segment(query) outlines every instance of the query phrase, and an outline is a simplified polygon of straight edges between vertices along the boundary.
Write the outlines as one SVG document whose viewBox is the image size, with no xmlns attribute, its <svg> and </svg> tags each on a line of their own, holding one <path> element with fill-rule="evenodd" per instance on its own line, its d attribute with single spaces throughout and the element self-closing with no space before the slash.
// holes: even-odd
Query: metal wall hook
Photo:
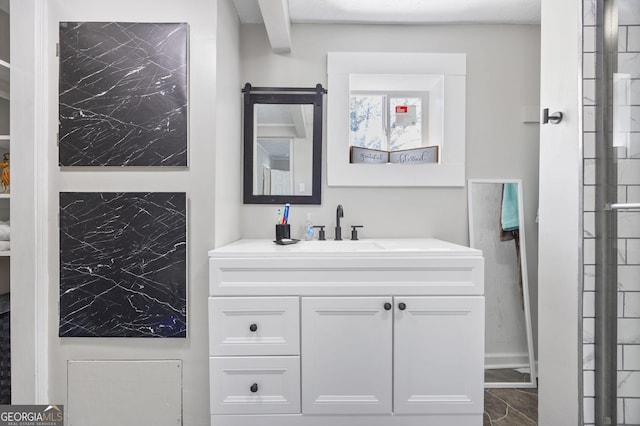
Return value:
<svg viewBox="0 0 640 426">
<path fill-rule="evenodd" d="M 553 115 L 549 115 L 549 110 L 550 109 L 546 108 L 543 111 L 543 119 L 542 123 L 545 124 L 549 123 L 553 124 L 557 124 L 561 122 L 563 118 L 563 113 L 561 112 L 554 112 Z"/>
</svg>

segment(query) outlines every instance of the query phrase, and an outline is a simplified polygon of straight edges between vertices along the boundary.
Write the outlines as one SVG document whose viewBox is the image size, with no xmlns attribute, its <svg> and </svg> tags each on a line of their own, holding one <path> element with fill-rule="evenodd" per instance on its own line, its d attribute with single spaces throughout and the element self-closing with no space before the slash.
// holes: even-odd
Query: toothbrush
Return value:
<svg viewBox="0 0 640 426">
<path fill-rule="evenodd" d="M 275 223 L 279 224 L 282 224 L 282 222 L 281 209 L 278 209 L 277 212 L 277 222 Z"/>
<path fill-rule="evenodd" d="M 290 205 L 289 203 L 286 203 L 284 209 L 284 214 L 282 222 L 282 224 L 288 224 L 288 217 L 289 213 Z"/>
</svg>

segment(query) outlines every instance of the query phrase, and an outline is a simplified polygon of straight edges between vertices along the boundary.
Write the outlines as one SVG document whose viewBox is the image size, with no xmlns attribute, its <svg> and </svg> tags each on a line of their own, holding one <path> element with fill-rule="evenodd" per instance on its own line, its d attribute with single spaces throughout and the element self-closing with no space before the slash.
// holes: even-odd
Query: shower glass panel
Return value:
<svg viewBox="0 0 640 426">
<path fill-rule="evenodd" d="M 617 372 L 615 380 L 617 389 L 616 402 L 617 425 L 640 425 L 640 89 L 640 2 L 636 0 L 617 0 L 617 16 L 613 15 L 610 22 L 614 25 L 617 20 L 617 70 L 609 70 L 612 83 L 613 118 L 612 129 L 612 143 L 617 164 L 617 180 L 616 197 L 612 207 L 616 213 L 617 273 L 617 346 L 616 350 Z"/>
<path fill-rule="evenodd" d="M 595 6 L 595 20 L 592 34 L 595 54 L 595 105 L 594 111 L 595 149 L 595 208 L 592 216 L 585 210 L 585 237 L 592 232 L 595 243 L 595 254 L 593 270 L 595 278 L 594 293 L 585 292 L 585 335 L 593 332 L 593 376 L 586 370 L 584 376 L 586 397 L 592 377 L 594 390 L 593 421 L 595 425 L 640 425 L 640 0 L 594 0 L 586 3 L 584 7 Z M 587 319 L 590 296 L 593 304 L 593 330 L 589 330 Z M 585 398 L 585 424 L 591 424 L 589 408 Z M 585 44 L 589 42 L 588 24 L 585 24 Z M 587 136 L 587 108 L 585 108 L 585 141 Z M 585 161 L 585 185 L 588 185 L 586 166 Z M 585 101 L 587 98 L 587 80 L 585 80 Z M 585 259 L 585 269 L 590 262 Z M 585 9 L 585 20 L 589 11 Z"/>
</svg>

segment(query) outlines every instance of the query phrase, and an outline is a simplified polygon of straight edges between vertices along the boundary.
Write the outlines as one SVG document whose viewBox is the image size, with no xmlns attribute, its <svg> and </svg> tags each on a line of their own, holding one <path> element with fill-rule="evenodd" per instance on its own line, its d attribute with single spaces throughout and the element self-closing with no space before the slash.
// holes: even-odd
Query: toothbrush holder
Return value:
<svg viewBox="0 0 640 426">
<path fill-rule="evenodd" d="M 284 239 L 290 239 L 290 224 L 276 224 L 276 230 L 275 228 L 276 237 L 276 241 L 280 241 Z"/>
</svg>

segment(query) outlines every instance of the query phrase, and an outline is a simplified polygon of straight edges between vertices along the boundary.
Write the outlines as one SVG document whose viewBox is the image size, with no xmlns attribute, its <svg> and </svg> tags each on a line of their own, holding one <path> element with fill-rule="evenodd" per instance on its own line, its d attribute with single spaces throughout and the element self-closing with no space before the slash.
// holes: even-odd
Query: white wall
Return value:
<svg viewBox="0 0 640 426">
<path fill-rule="evenodd" d="M 37 151 L 35 147 L 40 123 L 33 123 L 39 118 L 36 91 L 37 84 L 36 71 L 37 58 L 36 57 L 39 22 L 37 0 L 13 0 L 11 6 L 12 21 L 22 23 L 11 27 L 11 64 L 12 68 L 11 89 L 12 100 L 11 104 L 12 156 L 13 167 L 11 173 L 12 232 L 14 236 L 11 273 L 11 299 L 12 403 L 17 404 L 28 404 L 38 400 L 39 373 L 37 366 L 37 358 L 47 354 L 37 354 L 37 350 L 44 350 L 39 344 L 44 343 L 36 335 L 37 298 L 39 293 L 36 289 L 38 256 L 39 252 L 36 246 L 36 183 L 37 170 L 36 163 Z M 24 46 L 33 46 L 32 49 L 20 49 Z M 14 235 L 21 235 L 19 239 Z"/>
<path fill-rule="evenodd" d="M 580 417 L 578 366 L 578 346 L 580 331 L 578 321 L 580 309 L 579 305 L 581 248 L 581 150 L 581 111 L 579 107 L 581 55 L 581 32 L 582 2 L 570 0 L 542 0 L 541 51 L 541 105 L 555 111 L 562 111 L 565 117 L 559 125 L 542 125 L 540 137 L 540 212 L 539 235 L 539 297 L 540 313 L 538 317 L 539 335 L 539 425 L 577 425 Z"/>
<path fill-rule="evenodd" d="M 209 143 L 215 144 L 215 213 L 213 217 L 215 224 L 215 247 L 220 246 L 240 238 L 240 208 L 242 201 L 242 143 L 241 96 L 240 89 L 242 85 L 240 78 L 239 39 L 239 20 L 231 0 L 218 0 L 218 39 L 215 47 L 217 60 L 216 77 L 217 107 L 215 113 L 210 115 L 210 120 L 215 121 L 215 140 L 210 139 Z"/>
<path fill-rule="evenodd" d="M 432 26 L 360 25 L 292 25 L 292 54 L 278 55 L 272 52 L 263 26 L 255 24 L 241 25 L 241 55 L 242 81 L 257 86 L 287 86 L 312 87 L 319 83 L 327 85 L 326 57 L 328 51 L 394 51 L 467 53 L 466 116 L 466 162 L 467 178 L 512 178 L 523 179 L 525 218 L 535 218 L 537 208 L 539 125 L 523 123 L 521 117 L 522 107 L 539 105 L 539 74 L 540 30 L 536 25 L 436 25 Z M 290 216 L 293 238 L 302 237 L 306 212 L 312 212 L 314 225 L 327 225 L 327 238 L 333 238 L 336 206 L 341 203 L 344 207 L 343 234 L 350 235 L 348 225 L 365 225 L 359 233 L 361 238 L 382 237 L 433 237 L 468 245 L 467 197 L 465 188 L 362 188 L 328 187 L 326 183 L 326 123 L 325 119 L 323 154 L 323 183 L 322 206 L 293 206 Z M 246 205 L 241 208 L 242 236 L 248 238 L 273 238 L 273 222 L 278 205 Z M 529 277 L 533 319 L 537 314 L 537 228 L 533 222 L 526 228 Z M 329 97 L 332 88 L 327 86 Z"/>
<path fill-rule="evenodd" d="M 178 359 L 183 360 L 183 420 L 185 425 L 209 425 L 208 341 L 207 311 L 208 277 L 207 251 L 214 247 L 214 214 L 222 221 L 235 214 L 239 203 L 239 150 L 227 140 L 239 140 L 239 104 L 235 99 L 236 91 L 219 83 L 220 90 L 216 92 L 217 79 L 229 78 L 231 86 L 237 86 L 237 65 L 233 69 L 233 61 L 238 62 L 233 44 L 237 37 L 237 23 L 231 15 L 232 7 L 227 0 L 220 0 L 223 29 L 220 34 L 221 54 L 230 68 L 216 66 L 218 2 L 209 0 L 186 0 L 179 2 L 168 0 L 115 0 L 107 2 L 92 0 L 51 0 L 48 19 L 49 73 L 48 89 L 49 121 L 48 161 L 49 169 L 49 280 L 50 402 L 67 403 L 67 361 L 83 359 Z M 58 39 L 58 21 L 188 22 L 190 26 L 190 87 L 189 108 L 190 168 L 157 169 L 132 168 L 108 170 L 69 168 L 62 170 L 58 167 L 55 138 L 57 123 L 57 62 L 54 46 Z M 59 191 L 185 191 L 188 199 L 188 337 L 184 339 L 58 338 L 59 261 L 58 214 L 58 195 Z M 215 222 L 221 230 L 220 241 L 236 239 L 233 226 L 237 221 L 231 220 L 229 224 Z M 228 212 L 216 212 L 216 198 L 230 206 Z M 217 131 L 216 112 L 230 127 Z M 230 164 L 227 168 L 217 160 L 217 156 L 224 156 Z M 223 142 L 216 144 L 216 138 L 224 138 Z M 230 45 L 229 51 L 223 48 L 228 41 Z"/>
</svg>

